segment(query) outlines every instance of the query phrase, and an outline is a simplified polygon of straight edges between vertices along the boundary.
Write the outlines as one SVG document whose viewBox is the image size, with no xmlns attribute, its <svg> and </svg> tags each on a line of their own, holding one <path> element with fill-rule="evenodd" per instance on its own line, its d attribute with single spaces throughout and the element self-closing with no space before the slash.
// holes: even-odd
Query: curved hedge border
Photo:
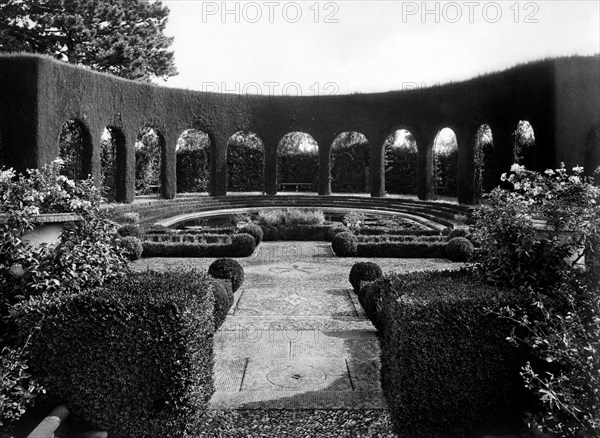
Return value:
<svg viewBox="0 0 600 438">
<path fill-rule="evenodd" d="M 530 401 L 519 374 L 526 352 L 517 350 L 505 340 L 515 325 L 493 314 L 505 306 L 523 304 L 523 297 L 486 285 L 466 270 L 411 273 L 403 275 L 394 274 L 367 285 L 365 292 L 375 297 L 376 324 L 383 331 L 381 380 L 383 391 L 391 411 L 396 432 L 401 436 L 422 437 L 450 437 L 481 436 L 494 431 L 514 431 L 521 423 L 521 416 Z"/>
<path fill-rule="evenodd" d="M 16 306 L 12 319 L 23 342 L 29 335 L 31 373 L 47 390 L 46 401 L 67 404 L 74 422 L 84 422 L 94 429 L 108 431 L 110 436 L 116 438 L 170 437 L 182 438 L 186 432 L 193 433 L 195 424 L 206 410 L 213 391 L 213 291 L 209 275 L 195 271 L 173 271 L 161 273 L 149 271 L 133 274 L 106 287 L 67 296 L 40 296 Z"/>
<path fill-rule="evenodd" d="M 220 243 L 211 244 L 197 243 L 172 243 L 144 241 L 142 257 L 247 257 L 252 255 L 256 247 L 255 239 L 246 233 L 236 235 L 231 238 L 231 243 L 220 244 Z"/>
</svg>

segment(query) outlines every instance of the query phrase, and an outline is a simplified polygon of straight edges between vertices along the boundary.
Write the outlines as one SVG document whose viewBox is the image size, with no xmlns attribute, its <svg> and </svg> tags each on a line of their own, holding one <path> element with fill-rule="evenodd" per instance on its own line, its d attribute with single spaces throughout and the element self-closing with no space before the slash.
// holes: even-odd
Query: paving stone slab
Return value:
<svg viewBox="0 0 600 438">
<path fill-rule="evenodd" d="M 346 361 L 339 358 L 267 358 L 253 357 L 248 360 L 241 391 L 297 391 L 301 392 L 316 391 L 352 391 L 352 387 Z"/>
<path fill-rule="evenodd" d="M 227 317 L 222 327 L 223 331 L 235 331 L 251 333 L 253 331 L 302 331 L 311 330 L 330 331 L 353 330 L 373 330 L 374 328 L 371 322 L 363 318 L 342 316 L 337 317 L 317 316 L 312 316 L 306 315 L 300 318 L 288 316 L 239 316 L 233 315 Z"/>
<path fill-rule="evenodd" d="M 221 357 L 217 357 L 215 360 L 214 369 L 214 383 L 216 391 L 239 391 L 241 387 L 248 359 L 247 358 L 231 359 L 225 359 Z"/>
</svg>

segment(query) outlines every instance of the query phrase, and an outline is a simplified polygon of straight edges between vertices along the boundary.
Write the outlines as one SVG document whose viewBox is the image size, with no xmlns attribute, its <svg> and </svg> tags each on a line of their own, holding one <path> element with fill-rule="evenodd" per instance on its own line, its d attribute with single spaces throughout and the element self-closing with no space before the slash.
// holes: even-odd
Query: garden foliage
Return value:
<svg viewBox="0 0 600 438">
<path fill-rule="evenodd" d="M 214 261 L 209 267 L 208 274 L 217 279 L 226 280 L 231 281 L 232 291 L 235 292 L 240 288 L 244 280 L 244 271 L 241 265 L 237 261 L 230 258 L 221 258 Z"/>
</svg>

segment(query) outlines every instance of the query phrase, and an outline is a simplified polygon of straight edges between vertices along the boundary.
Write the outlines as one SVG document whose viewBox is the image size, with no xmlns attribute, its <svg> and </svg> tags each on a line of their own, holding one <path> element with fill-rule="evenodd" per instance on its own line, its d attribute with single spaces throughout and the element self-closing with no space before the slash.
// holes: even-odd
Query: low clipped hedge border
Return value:
<svg viewBox="0 0 600 438">
<path fill-rule="evenodd" d="M 426 235 L 421 236 L 417 235 L 359 235 L 357 236 L 359 243 L 367 243 L 390 242 L 446 242 L 446 236 Z"/>
<path fill-rule="evenodd" d="M 247 257 L 252 255 L 256 247 L 256 244 L 253 237 L 247 234 L 242 233 L 231 238 L 231 243 L 221 244 L 217 243 L 213 244 L 195 243 L 179 243 L 157 242 L 143 241 L 143 248 L 142 257 Z"/>
<path fill-rule="evenodd" d="M 514 326 L 489 311 L 499 311 L 503 306 L 525 304 L 521 296 L 486 285 L 473 274 L 465 270 L 411 273 L 402 275 L 392 274 L 372 283 L 367 283 L 361 293 L 369 301 L 367 315 L 376 317 L 376 325 L 382 331 L 381 378 L 383 391 L 391 411 L 396 431 L 400 436 L 423 437 L 454 437 L 479 436 L 491 432 L 513 432 L 520 426 L 522 414 L 533 401 L 525 389 L 519 374 L 520 368 L 526 359 L 528 353 L 511 346 L 506 340 Z"/>
<path fill-rule="evenodd" d="M 149 228 L 144 231 L 143 235 L 162 235 L 166 234 L 170 235 L 187 234 L 220 234 L 229 235 L 234 233 L 234 228 L 212 227 L 204 227 L 200 229 L 185 229 L 181 230 L 160 226 L 154 226 Z"/>
<path fill-rule="evenodd" d="M 416 241 L 412 242 L 408 241 L 406 242 L 387 242 L 359 243 L 357 247 L 356 257 L 403 258 L 446 258 L 446 242 L 430 242 Z"/>
<path fill-rule="evenodd" d="M 149 271 L 131 274 L 105 287 L 72 295 L 40 296 L 17 305 L 11 319 L 23 341 L 29 336 L 31 374 L 47 388 L 46 401 L 68 405 L 71 419 L 93 430 L 106 430 L 113 438 L 180 437 L 193 432 L 213 393 L 213 367 L 214 299 L 210 276 L 196 271 L 173 271 L 160 273 Z"/>
<path fill-rule="evenodd" d="M 190 233 L 174 233 L 172 234 L 147 234 L 143 236 L 144 240 L 152 242 L 181 243 L 204 243 L 208 244 L 219 243 L 223 244 L 231 242 L 231 236 L 224 234 L 212 234 Z"/>
</svg>

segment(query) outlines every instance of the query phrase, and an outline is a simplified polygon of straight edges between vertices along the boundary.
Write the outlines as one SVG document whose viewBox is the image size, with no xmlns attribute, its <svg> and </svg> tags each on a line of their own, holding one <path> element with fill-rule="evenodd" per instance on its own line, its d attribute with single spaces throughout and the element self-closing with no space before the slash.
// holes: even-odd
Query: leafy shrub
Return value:
<svg viewBox="0 0 600 438">
<path fill-rule="evenodd" d="M 338 223 L 328 227 L 326 231 L 326 240 L 330 242 L 332 241 L 335 236 L 336 235 L 343 232 L 350 232 L 350 229 L 344 225 Z"/>
<path fill-rule="evenodd" d="M 250 235 L 255 239 L 256 245 L 257 247 L 262 241 L 264 236 L 263 231 L 260 226 L 251 223 L 251 224 L 246 225 L 239 229 L 237 233 L 245 233 Z"/>
<path fill-rule="evenodd" d="M 222 325 L 234 301 L 234 295 L 231 283 L 227 280 L 221 280 L 213 279 L 212 283 L 213 287 L 214 303 L 214 310 L 213 315 L 216 331 Z"/>
<path fill-rule="evenodd" d="M 343 224 L 351 230 L 359 230 L 365 221 L 365 214 L 359 211 L 352 211 L 343 216 Z"/>
<path fill-rule="evenodd" d="M 123 219 L 126 223 L 131 224 L 135 224 L 139 223 L 140 219 L 140 217 L 139 213 L 135 212 L 128 212 L 123 214 Z"/>
<path fill-rule="evenodd" d="M 354 290 L 354 291 L 358 293 L 362 281 L 373 281 L 382 276 L 382 271 L 380 267 L 375 263 L 371 262 L 357 262 L 352 266 L 349 276 L 349 280 Z"/>
<path fill-rule="evenodd" d="M 278 226 L 284 225 L 288 226 L 301 225 L 319 225 L 325 223 L 324 211 L 312 209 L 286 208 L 288 209 L 272 209 L 259 211 L 257 216 L 258 224 L 262 227 L 263 225 Z"/>
<path fill-rule="evenodd" d="M 429 229 L 413 229 L 395 228 L 384 226 L 374 226 L 370 225 L 361 227 L 359 231 L 359 235 L 392 235 L 415 236 L 438 236 L 444 234 L 441 231 Z"/>
<path fill-rule="evenodd" d="M 357 246 L 356 257 L 382 257 L 405 258 L 446 258 L 446 242 L 430 242 L 415 240 L 417 241 L 408 241 L 404 242 L 400 241 L 380 242 L 359 242 Z"/>
<path fill-rule="evenodd" d="M 335 254 L 342 257 L 352 256 L 356 255 L 358 244 L 358 240 L 356 236 L 350 232 L 343 232 L 334 236 L 332 243 L 332 248 Z"/>
<path fill-rule="evenodd" d="M 469 238 L 470 234 L 470 232 L 468 228 L 455 228 L 450 231 L 446 237 L 446 240 L 450 240 L 454 238 L 459 237 Z"/>
<path fill-rule="evenodd" d="M 253 254 L 256 247 L 256 242 L 253 236 L 244 233 L 235 235 L 232 238 L 231 246 L 234 257 L 247 257 Z"/>
<path fill-rule="evenodd" d="M 118 232 L 121 237 L 126 237 L 131 236 L 140 238 L 139 237 L 141 236 L 142 232 L 139 226 L 134 224 L 127 224 L 120 227 L 119 226 Z"/>
<path fill-rule="evenodd" d="M 380 295 L 380 288 L 373 283 L 366 283 L 361 286 L 357 293 L 359 301 L 366 315 L 378 331 L 382 331 L 383 328 L 380 322 L 380 315 L 378 311 L 379 302 L 381 298 Z"/>
<path fill-rule="evenodd" d="M 25 412 L 26 408 L 32 404 L 36 396 L 45 392 L 42 388 L 35 380 L 31 378 L 24 355 L 25 353 L 24 349 L 19 350 L 8 347 L 3 347 L 0 355 L 0 428 L 7 428 L 9 424 L 19 419 Z"/>
<path fill-rule="evenodd" d="M 465 262 L 469 260 L 473 254 L 474 248 L 473 244 L 469 240 L 464 237 L 454 237 L 447 242 L 446 248 L 446 252 L 448 257 L 451 261 L 458 262 Z"/>
<path fill-rule="evenodd" d="M 132 438 L 154 436 L 182 437 L 195 429 L 197 421 L 205 411 L 213 390 L 213 297 L 209 276 L 196 271 L 174 271 L 161 273 L 148 271 L 131 274 L 104 287 L 68 295 L 36 297 L 16 306 L 11 319 L 18 329 L 21 336 L 25 336 L 38 326 L 31 338 L 31 372 L 47 389 L 48 399 L 68 405 L 71 417 L 75 422 L 89 425 L 88 429 L 107 430 L 112 438 Z"/>
<path fill-rule="evenodd" d="M 227 280 L 231 281 L 232 291 L 235 292 L 240 288 L 244 280 L 244 271 L 241 265 L 237 261 L 230 258 L 221 258 L 216 260 L 209 266 L 208 273 L 211 276 L 218 279 Z"/>
<path fill-rule="evenodd" d="M 363 288 L 377 298 L 375 304 L 377 324 L 382 332 L 381 376 L 382 386 L 396 431 L 400 436 L 421 437 L 454 437 L 477 436 L 494 431 L 513 431 L 520 427 L 521 413 L 532 402 L 520 380 L 519 371 L 528 349 L 520 350 L 507 344 L 506 338 L 518 324 L 493 314 L 508 305 L 524 303 L 522 294 L 515 294 L 487 285 L 468 270 L 409 273 L 404 275 L 392 274 L 367 285 Z"/>
<path fill-rule="evenodd" d="M 427 235 L 423 236 L 415 235 L 359 235 L 357 236 L 359 243 L 395 242 L 436 242 L 441 243 L 445 242 L 445 237 L 437 235 Z"/>
<path fill-rule="evenodd" d="M 120 244 L 125 251 L 130 260 L 136 260 L 140 258 L 142 254 L 143 250 L 143 246 L 141 241 L 139 238 L 132 236 L 122 237 Z"/>
<path fill-rule="evenodd" d="M 224 234 L 211 234 L 189 233 L 176 233 L 162 234 L 145 234 L 143 239 L 155 242 L 185 243 L 185 242 L 192 243 L 209 244 L 214 243 L 227 244 L 231 243 L 231 236 Z"/>
</svg>

